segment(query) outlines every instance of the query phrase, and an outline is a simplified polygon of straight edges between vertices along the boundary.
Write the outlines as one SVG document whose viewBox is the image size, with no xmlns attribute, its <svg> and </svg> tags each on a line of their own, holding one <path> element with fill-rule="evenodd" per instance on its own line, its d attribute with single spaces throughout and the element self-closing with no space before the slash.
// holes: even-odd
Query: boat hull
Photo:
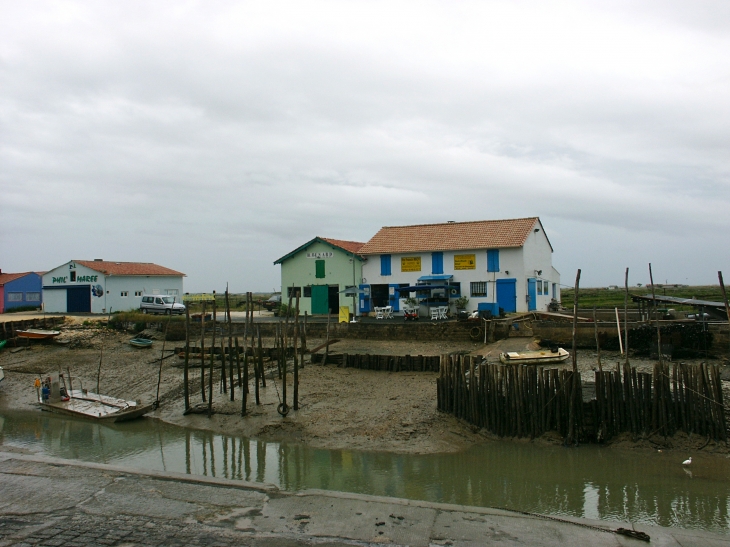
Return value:
<svg viewBox="0 0 730 547">
<path fill-rule="evenodd" d="M 72 390 L 68 400 L 52 401 L 39 401 L 40 406 L 44 410 L 58 414 L 77 417 L 110 423 L 132 420 L 143 416 L 153 410 L 154 404 L 143 405 L 130 401 L 93 393 L 83 393 L 79 390 Z"/>
<path fill-rule="evenodd" d="M 570 356 L 569 352 L 562 348 L 558 348 L 557 353 L 550 350 L 523 352 L 512 352 L 500 354 L 500 361 L 504 364 L 542 365 L 543 364 L 557 364 L 566 361 Z"/>
<path fill-rule="evenodd" d="M 130 345 L 137 348 L 148 348 L 152 347 L 152 340 L 142 339 L 132 339 L 128 341 Z"/>
<path fill-rule="evenodd" d="M 17 336 L 21 338 L 36 339 L 46 339 L 55 337 L 60 335 L 60 331 L 53 331 L 33 329 L 29 329 L 25 330 L 20 330 L 16 331 Z"/>
</svg>

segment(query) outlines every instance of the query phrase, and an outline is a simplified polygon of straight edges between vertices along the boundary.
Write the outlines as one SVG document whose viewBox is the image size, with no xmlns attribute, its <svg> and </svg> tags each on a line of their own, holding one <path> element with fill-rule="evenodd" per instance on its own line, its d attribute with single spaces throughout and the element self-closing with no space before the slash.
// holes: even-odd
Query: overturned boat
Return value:
<svg viewBox="0 0 730 547">
<path fill-rule="evenodd" d="M 570 353 L 566 350 L 562 348 L 548 349 L 534 351 L 500 353 L 500 361 L 505 364 L 518 364 L 531 365 L 536 364 L 540 365 L 545 364 L 552 364 L 564 362 L 570 357 Z"/>
<path fill-rule="evenodd" d="M 37 379 L 35 384 L 41 409 L 59 414 L 84 418 L 107 422 L 120 422 L 138 418 L 154 409 L 154 404 L 142 405 L 140 400 L 131 401 L 90 392 L 80 386 L 80 389 L 73 389 L 67 384 L 63 374 L 55 373 L 47 376 L 43 381 Z"/>
</svg>

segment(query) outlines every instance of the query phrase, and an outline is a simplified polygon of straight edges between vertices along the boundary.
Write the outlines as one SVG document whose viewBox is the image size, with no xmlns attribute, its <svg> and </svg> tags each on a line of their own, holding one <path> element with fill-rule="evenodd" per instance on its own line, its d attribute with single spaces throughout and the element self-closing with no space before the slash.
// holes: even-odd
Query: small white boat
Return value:
<svg viewBox="0 0 730 547">
<path fill-rule="evenodd" d="M 92 419 L 99 421 L 112 422 L 120 422 L 138 418 L 154 409 L 154 404 L 142 405 L 140 401 L 130 401 L 109 396 L 89 392 L 85 389 L 70 389 L 66 387 L 65 377 L 57 373 L 47 375 L 45 381 L 36 380 L 36 387 L 38 391 L 38 398 L 41 409 L 59 414 Z"/>
<path fill-rule="evenodd" d="M 60 335 L 60 331 L 56 331 L 35 329 L 28 329 L 24 330 L 20 330 L 16 331 L 17 336 L 21 338 L 36 339 L 44 339 L 53 338 Z"/>
<path fill-rule="evenodd" d="M 556 350 L 547 349 L 535 351 L 515 352 L 500 353 L 500 361 L 505 364 L 523 364 L 527 365 L 538 364 L 551 364 L 565 362 L 570 356 L 569 352 L 561 347 Z"/>
<path fill-rule="evenodd" d="M 135 338 L 130 340 L 129 339 L 129 344 L 137 348 L 148 348 L 152 347 L 153 341 L 148 339 L 140 338 Z"/>
</svg>

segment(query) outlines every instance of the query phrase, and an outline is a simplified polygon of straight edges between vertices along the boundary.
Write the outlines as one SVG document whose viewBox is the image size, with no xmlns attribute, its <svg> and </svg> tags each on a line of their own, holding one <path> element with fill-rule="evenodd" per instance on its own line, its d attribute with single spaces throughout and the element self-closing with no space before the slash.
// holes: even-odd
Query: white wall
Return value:
<svg viewBox="0 0 730 547">
<path fill-rule="evenodd" d="M 65 287 L 84 286 L 91 286 L 91 313 L 108 313 L 112 311 L 126 311 L 139 308 L 141 296 L 135 297 L 135 292 L 150 294 L 169 294 L 169 291 L 177 291 L 177 300 L 181 301 L 183 293 L 183 278 L 179 276 L 105 276 L 101 273 L 71 261 L 50 271 L 43 275 L 43 287 L 53 287 L 53 289 L 44 289 L 43 294 L 45 311 L 49 312 L 63 313 L 67 312 L 67 303 Z M 127 297 L 120 296 L 123 291 L 129 292 Z M 72 281 L 72 272 L 75 272 L 76 281 Z"/>
<path fill-rule="evenodd" d="M 548 240 L 540 223 L 536 223 L 526 241 L 524 245 L 524 266 L 523 275 L 525 280 L 522 287 L 527 295 L 527 278 L 533 278 L 539 281 L 548 281 L 549 287 L 547 294 L 537 294 L 537 298 L 536 309 L 542 311 L 547 310 L 552 298 L 552 283 L 557 284 L 558 296 L 559 301 L 559 291 L 560 277 L 558 272 L 552 267 L 552 251 Z M 522 299 L 526 303 L 524 295 Z M 518 280 L 518 289 L 520 283 Z M 518 304 L 520 299 L 518 295 Z"/>
<path fill-rule="evenodd" d="M 176 302 L 182 302 L 183 290 L 183 278 L 178 276 L 108 276 L 106 280 L 105 302 L 106 312 L 113 311 L 125 311 L 139 309 L 142 294 L 169 294 L 173 291 L 177 291 L 177 294 L 171 294 L 176 298 Z M 122 292 L 127 292 L 128 296 L 122 296 Z M 134 295 L 139 292 L 139 296 Z"/>
<path fill-rule="evenodd" d="M 548 294 L 537 294 L 536 310 L 546 310 L 552 298 L 552 284 L 556 282 L 557 298 L 560 299 L 560 275 L 552 266 L 552 251 L 548 240 L 540 223 L 536 223 L 522 248 L 499 248 L 500 272 L 487 272 L 487 249 L 479 249 L 464 251 L 443 251 L 443 273 L 453 275 L 452 282 L 461 282 L 461 294 L 469 297 L 468 311 L 476 310 L 479 302 L 496 303 L 496 281 L 500 279 L 516 279 L 516 305 L 518 313 L 528 311 L 528 279 L 533 278 L 542 281 L 548 281 Z M 403 253 L 391 255 L 391 276 L 380 276 L 381 268 L 380 255 L 369 255 L 367 262 L 363 266 L 363 283 L 372 285 L 385 284 L 415 284 L 419 277 L 432 274 L 431 252 Z M 475 254 L 475 270 L 455 270 L 454 265 L 454 256 Z M 401 257 L 421 257 L 421 272 L 401 272 Z M 471 297 L 470 292 L 470 282 L 487 281 L 488 285 L 486 297 Z M 542 271 L 539 276 L 536 271 Z"/>
<path fill-rule="evenodd" d="M 526 291 L 526 282 L 521 283 L 520 278 L 524 279 L 524 270 L 523 251 L 519 248 L 501 248 L 500 253 L 500 272 L 487 272 L 487 249 L 481 249 L 461 251 L 443 251 L 443 275 L 453 275 L 452 282 L 459 282 L 461 286 L 461 295 L 469 297 L 467 311 L 477 310 L 479 302 L 496 303 L 496 280 L 517 278 L 517 298 L 518 312 L 521 308 L 520 303 L 526 311 L 525 297 Z M 363 266 L 363 283 L 370 284 L 401 284 L 406 283 L 415 285 L 419 277 L 423 276 L 432 275 L 432 264 L 431 251 L 421 253 L 403 253 L 391 255 L 391 276 L 380 276 L 381 266 L 380 255 L 369 255 L 367 261 Z M 421 257 L 421 272 L 401 272 L 401 257 Z M 475 255 L 475 268 L 470 270 L 455 270 L 455 255 Z M 470 282 L 487 282 L 487 297 L 473 297 L 470 293 Z"/>
</svg>

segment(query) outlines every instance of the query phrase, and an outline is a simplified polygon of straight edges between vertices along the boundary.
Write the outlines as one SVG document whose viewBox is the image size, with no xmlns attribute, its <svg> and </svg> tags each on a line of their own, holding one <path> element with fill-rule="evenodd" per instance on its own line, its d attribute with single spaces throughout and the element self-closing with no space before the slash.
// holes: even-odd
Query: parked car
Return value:
<svg viewBox="0 0 730 547">
<path fill-rule="evenodd" d="M 275 293 L 261 304 L 266 310 L 271 311 L 278 309 L 281 305 L 281 293 Z"/>
<path fill-rule="evenodd" d="M 164 295 L 143 295 L 140 304 L 140 311 L 143 313 L 179 314 L 185 313 L 185 307 L 182 303 L 176 302 L 174 296 Z"/>
</svg>

